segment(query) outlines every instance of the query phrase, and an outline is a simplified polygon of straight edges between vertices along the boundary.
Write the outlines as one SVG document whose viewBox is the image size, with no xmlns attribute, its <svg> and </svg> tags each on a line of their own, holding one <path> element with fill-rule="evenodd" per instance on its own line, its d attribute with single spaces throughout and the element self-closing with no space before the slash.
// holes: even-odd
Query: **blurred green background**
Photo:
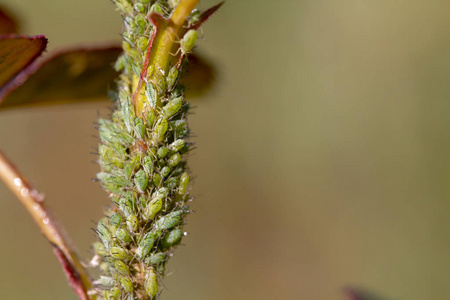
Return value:
<svg viewBox="0 0 450 300">
<path fill-rule="evenodd" d="M 317 300 L 342 300 L 342 286 L 362 286 L 396 300 L 450 299 L 450 153 L 450 2 L 446 0 L 370 0 L 362 1 L 324 0 L 304 1 L 230 0 L 204 27 L 205 40 L 198 43 L 198 50 L 215 63 L 218 73 L 216 87 L 204 98 L 195 100 L 190 122 L 198 149 L 191 156 L 190 165 L 195 178 L 192 193 L 196 198 L 186 229 L 189 233 L 168 266 L 172 273 L 165 281 L 164 300 L 294 299 Z M 99 115 L 107 116 L 111 105 L 103 103 L 4 111 L 0 115 L 0 148 L 8 154 L 46 196 L 47 201 L 72 237 L 82 256 L 87 259 L 91 256 L 90 244 L 96 237 L 91 229 L 108 203 L 106 195 L 92 179 L 100 168 L 95 163 L 96 132 L 93 126 Z M 48 245 L 28 215 L 4 185 L 0 183 L 0 288 L 3 299 L 76 299 Z M 3 0 L 1 4 L 13 10 L 23 22 L 23 33 L 48 35 L 50 49 L 82 43 L 120 40 L 121 19 L 109 0 Z M 206 8 L 217 1 L 203 1 L 201 7 Z"/>
</svg>

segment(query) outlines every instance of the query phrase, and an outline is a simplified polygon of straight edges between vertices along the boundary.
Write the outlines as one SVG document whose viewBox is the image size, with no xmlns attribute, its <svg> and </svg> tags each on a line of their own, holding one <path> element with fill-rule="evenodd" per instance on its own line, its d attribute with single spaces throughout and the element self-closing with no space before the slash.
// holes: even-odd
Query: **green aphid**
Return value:
<svg viewBox="0 0 450 300">
<path fill-rule="evenodd" d="M 93 244 L 94 251 L 97 255 L 101 256 L 105 256 L 107 252 L 106 253 L 106 249 L 105 245 L 99 242 L 97 242 Z"/>
<path fill-rule="evenodd" d="M 157 88 L 159 93 L 162 93 L 166 91 L 166 82 L 165 77 L 160 77 L 158 82 L 157 83 Z"/>
<path fill-rule="evenodd" d="M 99 235 L 100 238 L 105 246 L 108 247 L 109 244 L 112 237 L 112 235 L 109 229 L 109 226 L 107 226 L 107 222 L 106 218 L 104 218 L 100 220 L 97 225 L 97 231 Z"/>
<path fill-rule="evenodd" d="M 159 275 L 160 273 L 163 277 L 165 273 L 165 268 L 166 264 L 164 263 L 159 265 L 158 264 L 158 269 Z"/>
<path fill-rule="evenodd" d="M 131 41 L 128 39 L 124 40 L 122 43 L 122 47 L 125 53 L 128 54 L 130 52 L 131 48 Z"/>
<path fill-rule="evenodd" d="M 163 261 L 166 255 L 165 254 L 160 252 L 161 253 L 152 254 L 148 257 L 146 258 L 144 262 L 148 265 L 154 265 L 159 263 Z"/>
<path fill-rule="evenodd" d="M 171 190 L 175 189 L 178 185 L 179 183 L 179 179 L 177 177 L 173 177 L 166 180 L 166 183 L 165 183 L 167 187 Z"/>
<path fill-rule="evenodd" d="M 171 167 L 175 167 L 181 160 L 181 155 L 178 153 L 176 153 L 170 157 L 169 158 L 167 161 L 168 165 Z"/>
<path fill-rule="evenodd" d="M 118 205 L 120 210 L 122 211 L 125 216 L 126 217 L 127 217 L 135 212 L 135 204 L 134 206 L 135 200 L 135 196 L 130 192 L 125 192 L 121 198 L 120 197 L 119 203 Z"/>
<path fill-rule="evenodd" d="M 123 96 L 122 91 L 119 95 L 121 99 L 122 111 L 123 118 L 126 128 L 129 133 L 132 133 L 132 130 L 135 117 L 133 108 L 126 94 L 124 95 Z M 135 49 L 131 49 L 130 52 L 133 50 Z"/>
<path fill-rule="evenodd" d="M 101 272 L 101 273 L 105 274 L 108 273 L 109 268 L 110 270 L 110 265 L 106 262 L 102 262 L 101 264 L 100 262 L 99 268 Z"/>
<path fill-rule="evenodd" d="M 163 16 L 164 14 L 164 12 L 160 5 L 158 3 L 154 3 L 150 8 L 150 12 L 155 12 Z"/>
<path fill-rule="evenodd" d="M 97 173 L 97 178 L 101 181 L 105 188 L 113 193 L 118 194 L 121 188 L 124 187 L 128 186 L 128 183 L 124 178 L 103 172 L 99 172 L 101 173 Z"/>
<path fill-rule="evenodd" d="M 156 198 L 151 201 L 145 208 L 143 212 L 142 218 L 146 221 L 153 219 L 157 213 L 161 210 L 163 202 L 162 201 L 163 198 L 162 197 L 160 198 Z"/>
<path fill-rule="evenodd" d="M 132 39 L 133 41 L 134 37 L 130 32 L 126 31 L 125 31 L 122 33 L 122 37 L 124 41 L 124 42 L 129 43 L 127 44 L 131 45 L 133 44 Z M 124 56 L 128 59 L 128 56 L 127 58 L 125 54 Z M 114 99 L 114 100 L 118 100 L 116 99 L 118 98 Z"/>
<path fill-rule="evenodd" d="M 201 15 L 202 15 L 201 11 L 197 10 L 194 10 L 191 14 L 190 16 L 189 23 L 191 25 L 198 23 L 201 19 Z"/>
<path fill-rule="evenodd" d="M 145 287 L 145 289 L 147 293 L 152 299 L 156 297 L 158 292 L 158 288 L 157 275 L 153 268 L 150 268 L 146 276 Z"/>
<path fill-rule="evenodd" d="M 116 166 L 120 168 L 123 166 L 123 159 L 119 157 L 118 156 L 118 155 L 110 146 L 105 144 L 101 144 L 99 147 L 99 154 L 101 158 L 101 162 L 104 167 L 107 167 L 112 168 L 110 167 Z"/>
<path fill-rule="evenodd" d="M 147 204 L 147 198 L 143 196 L 139 197 L 138 202 L 138 206 L 139 204 L 140 208 L 145 208 Z"/>
<path fill-rule="evenodd" d="M 152 175 L 153 171 L 153 164 L 152 157 L 150 156 L 145 156 L 143 160 L 142 166 L 148 177 L 150 177 Z"/>
<path fill-rule="evenodd" d="M 152 199 L 160 198 L 163 199 L 167 197 L 169 193 L 168 189 L 163 187 L 163 188 L 158 189 L 155 193 L 152 194 Z"/>
<path fill-rule="evenodd" d="M 172 66 L 174 67 L 170 68 L 169 72 L 166 79 L 167 83 L 168 90 L 172 90 L 173 89 L 175 84 L 178 77 L 178 70 L 177 66 Z"/>
<path fill-rule="evenodd" d="M 139 170 L 139 169 L 141 165 L 142 155 L 143 154 L 139 152 L 135 154 L 131 159 L 131 163 L 133 166 L 135 171 Z"/>
<path fill-rule="evenodd" d="M 143 259 L 149 254 L 158 235 L 156 232 L 151 231 L 146 234 L 139 243 L 137 251 L 137 255 L 142 259 Z"/>
<path fill-rule="evenodd" d="M 183 173 L 185 169 L 182 163 L 181 165 L 179 164 L 177 168 L 175 168 L 172 172 L 172 176 L 177 176 Z"/>
<path fill-rule="evenodd" d="M 135 131 L 140 139 L 143 139 L 145 136 L 146 131 L 146 127 L 142 119 L 138 118 L 135 118 L 134 127 Z"/>
<path fill-rule="evenodd" d="M 156 108 L 157 101 L 158 99 L 158 95 L 156 90 L 152 84 L 150 83 L 148 83 L 145 88 L 145 92 L 146 98 L 151 108 L 154 109 Z M 153 121 L 152 122 L 153 124 Z"/>
<path fill-rule="evenodd" d="M 170 122 L 170 130 L 175 133 L 174 134 L 176 138 L 183 138 L 187 136 L 188 132 L 187 126 L 185 120 L 176 120 L 178 121 L 174 121 Z"/>
<path fill-rule="evenodd" d="M 117 226 L 111 225 L 110 228 L 109 228 L 112 235 L 116 235 L 115 234 L 118 228 Z"/>
<path fill-rule="evenodd" d="M 109 243 L 109 248 L 111 247 L 115 247 L 120 246 L 119 243 L 121 242 L 116 238 L 111 238 L 110 242 Z"/>
<path fill-rule="evenodd" d="M 163 141 L 165 136 L 165 134 L 168 128 L 168 123 L 166 118 L 162 117 L 163 118 L 159 118 L 155 126 L 153 133 L 153 138 L 154 142 L 158 143 Z"/>
<path fill-rule="evenodd" d="M 169 5 L 173 8 L 176 8 L 174 7 L 178 6 L 180 0 L 168 0 Z"/>
<path fill-rule="evenodd" d="M 176 152 L 182 149 L 185 145 L 185 140 L 181 139 L 178 139 L 169 145 L 169 149 L 174 152 Z"/>
<path fill-rule="evenodd" d="M 133 293 L 134 287 L 133 289 L 133 284 L 131 280 L 125 277 L 121 277 L 120 280 L 122 286 L 124 290 L 128 293 Z"/>
<path fill-rule="evenodd" d="M 110 292 L 111 291 L 104 289 L 102 295 L 103 293 L 103 298 L 107 300 L 111 299 Z"/>
<path fill-rule="evenodd" d="M 124 24 L 127 32 L 129 32 L 131 36 L 135 35 L 136 33 L 136 29 L 137 25 L 136 24 L 131 16 L 126 16 L 124 19 Z"/>
<path fill-rule="evenodd" d="M 108 299 L 113 300 L 119 300 L 121 296 L 121 290 L 119 288 L 115 287 L 114 287 L 110 289 L 110 298 Z"/>
<path fill-rule="evenodd" d="M 161 174 L 162 178 L 168 177 L 167 176 L 170 172 L 171 169 L 168 167 L 166 166 L 161 169 Z"/>
<path fill-rule="evenodd" d="M 165 235 L 161 241 L 161 245 L 163 249 L 166 249 L 172 246 L 174 246 L 180 243 L 181 239 L 183 234 L 181 229 L 177 228 L 170 231 L 170 232 Z"/>
<path fill-rule="evenodd" d="M 143 13 L 145 12 L 145 6 L 141 3 L 137 2 L 139 3 L 135 3 L 134 5 L 134 9 L 138 12 Z"/>
<path fill-rule="evenodd" d="M 152 159 L 156 158 L 156 154 L 157 150 L 156 149 L 151 147 L 151 148 L 148 149 L 147 153 Z"/>
<path fill-rule="evenodd" d="M 132 136 L 128 134 L 124 131 L 119 131 L 121 132 L 115 132 L 115 136 L 120 145 L 127 145 L 133 142 L 133 140 L 134 140 Z M 119 147 L 117 146 L 119 145 L 114 145 L 115 148 Z M 122 146 L 123 149 L 127 148 Z"/>
<path fill-rule="evenodd" d="M 147 125 L 150 127 L 152 127 L 155 119 L 155 114 L 154 110 L 150 110 L 147 115 Z"/>
<path fill-rule="evenodd" d="M 163 146 L 164 147 L 160 147 L 157 152 L 157 156 L 160 158 L 164 158 L 167 154 L 168 153 L 168 149 L 167 148 Z"/>
<path fill-rule="evenodd" d="M 180 209 L 179 211 L 175 211 L 168 214 L 164 216 L 162 216 L 155 222 L 154 226 L 154 230 L 159 231 L 165 230 L 169 229 L 179 223 L 180 221 L 181 216 L 182 212 Z"/>
<path fill-rule="evenodd" d="M 137 57 L 133 58 L 131 66 L 132 71 L 136 76 L 140 76 L 140 75 L 142 71 L 142 67 L 139 63 L 139 53 L 137 50 L 133 49 L 131 50 L 130 51 L 130 55 L 134 56 L 135 55 Z"/>
<path fill-rule="evenodd" d="M 124 69 L 124 68 L 126 64 L 126 57 L 124 55 L 120 55 L 122 56 L 119 56 L 114 65 L 114 68 L 116 72 L 119 72 Z"/>
<path fill-rule="evenodd" d="M 133 214 L 128 216 L 126 221 L 127 227 L 130 232 L 132 232 L 136 233 L 138 228 L 139 223 L 138 219 L 136 215 Z"/>
<path fill-rule="evenodd" d="M 189 183 L 190 179 L 189 175 L 186 172 L 182 174 L 180 178 L 180 182 L 178 190 L 178 192 L 180 195 L 184 195 L 186 192 L 187 187 Z"/>
<path fill-rule="evenodd" d="M 143 15 L 139 14 L 135 16 L 135 20 L 136 28 L 135 26 L 136 33 L 137 35 L 141 35 L 145 32 L 147 25 L 147 24 Z"/>
<path fill-rule="evenodd" d="M 145 52 L 148 46 L 149 42 L 148 38 L 144 36 L 140 36 L 137 41 L 137 47 L 143 52 Z"/>
<path fill-rule="evenodd" d="M 129 269 L 127 265 L 123 262 L 121 260 L 117 260 L 114 262 L 114 266 L 117 271 L 121 274 L 124 275 L 128 275 L 129 273 Z"/>
<path fill-rule="evenodd" d="M 162 181 L 161 175 L 160 175 L 156 173 L 156 174 L 153 175 L 153 181 L 155 185 L 155 186 L 159 187 Z"/>
<path fill-rule="evenodd" d="M 113 136 L 114 134 L 112 130 L 111 129 L 113 125 L 113 124 L 111 121 L 103 119 L 100 119 L 99 122 L 100 127 L 99 129 L 99 133 L 101 141 L 105 143 L 109 143 L 113 140 Z"/>
<path fill-rule="evenodd" d="M 182 97 L 178 97 L 168 102 L 163 108 L 163 112 L 166 117 L 169 118 L 175 114 L 181 109 L 182 105 L 183 98 Z"/>
<path fill-rule="evenodd" d="M 140 191 L 138 192 L 144 193 L 147 187 L 148 183 L 148 179 L 147 175 L 143 169 L 142 169 L 138 171 L 135 176 L 134 181 L 136 188 Z"/>
<path fill-rule="evenodd" d="M 129 234 L 126 229 L 121 228 L 116 231 L 116 237 L 121 241 L 124 243 L 130 243 L 132 240 Z"/>
<path fill-rule="evenodd" d="M 131 3 L 127 0 L 114 0 L 114 2 L 119 9 L 120 10 L 124 13 L 128 14 L 132 14 L 133 13 L 133 9 Z"/>
<path fill-rule="evenodd" d="M 111 247 L 110 252 L 111 257 L 116 258 L 114 259 L 124 260 L 126 257 L 126 253 L 124 249 L 120 247 Z"/>
<path fill-rule="evenodd" d="M 133 163 L 131 162 L 127 162 L 129 163 L 126 163 L 123 169 L 124 174 L 125 178 L 130 179 L 132 174 L 133 174 L 134 168 Z"/>
<path fill-rule="evenodd" d="M 191 29 L 189 30 L 188 30 L 180 41 L 180 49 L 181 51 L 184 55 L 191 52 L 198 38 L 198 34 L 196 30 L 192 29 Z"/>
<path fill-rule="evenodd" d="M 114 214 L 110 216 L 110 223 L 115 226 L 118 227 L 121 225 L 122 220 L 122 216 L 120 214 L 116 213 L 114 213 Z"/>
<path fill-rule="evenodd" d="M 100 283 L 101 284 L 105 287 L 110 287 L 114 285 L 115 284 L 115 280 L 111 277 L 107 276 L 100 276 L 99 280 L 98 280 Z"/>
</svg>

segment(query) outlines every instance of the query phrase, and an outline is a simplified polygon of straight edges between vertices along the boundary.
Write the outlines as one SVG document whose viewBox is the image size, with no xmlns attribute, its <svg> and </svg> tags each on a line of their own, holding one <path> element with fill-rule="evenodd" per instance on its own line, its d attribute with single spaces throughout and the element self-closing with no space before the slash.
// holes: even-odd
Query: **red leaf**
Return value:
<svg viewBox="0 0 450 300">
<path fill-rule="evenodd" d="M 361 289 L 351 288 L 347 288 L 344 290 L 347 295 L 349 300 L 388 300 L 384 298 L 380 298 L 379 296 Z"/>
<path fill-rule="evenodd" d="M 117 46 L 108 46 L 106 47 L 99 47 L 70 49 L 54 53 L 32 64 L 19 75 L 0 90 L 0 109 L 21 106 L 41 104 L 54 104 L 98 100 L 102 100 L 107 98 L 107 92 L 118 75 L 111 66 L 123 50 Z"/>
<path fill-rule="evenodd" d="M 32 37 L 13 35 L 4 35 L 0 37 L 0 87 L 2 87 L 15 76 L 34 61 L 45 49 L 47 44 L 47 39 L 43 36 L 36 36 Z"/>
<path fill-rule="evenodd" d="M 90 300 L 87 292 L 85 289 L 77 271 L 61 249 L 57 246 L 52 244 L 53 251 L 57 257 L 63 268 L 64 273 L 65 273 L 70 284 L 79 298 L 85 300 Z"/>
<path fill-rule="evenodd" d="M 199 21 L 192 25 L 189 29 L 194 29 L 196 30 L 213 15 L 224 3 L 226 1 L 223 1 L 218 4 L 204 11 L 201 15 Z"/>
</svg>

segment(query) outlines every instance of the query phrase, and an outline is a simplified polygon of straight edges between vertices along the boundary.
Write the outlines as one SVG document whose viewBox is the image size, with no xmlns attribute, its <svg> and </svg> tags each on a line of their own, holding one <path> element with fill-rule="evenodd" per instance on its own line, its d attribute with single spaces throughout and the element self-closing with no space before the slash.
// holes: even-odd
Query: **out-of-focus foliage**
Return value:
<svg viewBox="0 0 450 300">
<path fill-rule="evenodd" d="M 199 47 L 215 65 L 220 79 L 214 93 L 194 109 L 190 121 L 197 148 L 193 153 L 191 167 L 196 176 L 192 193 L 198 196 L 192 207 L 196 210 L 187 224 L 189 234 L 171 262 L 177 276 L 167 277 L 165 299 L 226 300 L 230 299 L 347 300 L 340 287 L 354 284 L 375 291 L 388 299 L 420 300 L 450 298 L 449 274 L 450 226 L 448 221 L 450 188 L 450 138 L 450 90 L 448 82 L 450 77 L 449 0 L 403 1 L 379 0 L 356 1 L 328 0 L 309 1 L 289 0 L 280 2 L 247 0 L 229 1 L 204 29 L 205 42 L 199 41 Z M 101 103 L 76 106 L 5 112 L 0 119 L 0 145 L 42 190 L 85 257 L 91 256 L 89 246 L 94 234 L 86 231 L 101 215 L 100 210 L 107 202 L 102 190 L 85 176 L 97 174 L 96 156 L 89 154 L 97 142 L 93 125 L 99 112 L 105 117 L 111 111 Z M 52 255 L 22 209 L 7 192 L 1 193 L 0 230 L 5 246 L 1 258 L 0 287 L 6 299 L 55 299 L 75 299 Z M 26 34 L 47 34 L 50 50 L 72 43 L 120 38 L 121 22 L 109 1 L 54 1 L 5 0 L 4 4 L 26 20 L 23 29 Z M 23 264 L 36 266 L 24 272 L 17 264 L 18 258 Z M 207 8 L 217 2 L 206 0 L 201 5 Z"/>
</svg>

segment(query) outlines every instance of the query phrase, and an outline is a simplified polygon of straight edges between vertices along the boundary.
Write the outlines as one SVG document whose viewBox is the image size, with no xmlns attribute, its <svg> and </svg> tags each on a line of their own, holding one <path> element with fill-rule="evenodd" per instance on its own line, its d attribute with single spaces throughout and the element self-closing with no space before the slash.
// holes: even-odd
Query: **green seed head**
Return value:
<svg viewBox="0 0 450 300">
<path fill-rule="evenodd" d="M 109 195 L 113 206 L 105 212 L 106 217 L 98 222 L 96 230 L 101 241 L 94 244 L 94 250 L 100 262 L 99 289 L 103 289 L 97 300 L 135 300 L 140 299 L 157 300 L 159 293 L 159 277 L 164 275 L 166 263 L 173 250 L 181 242 L 183 221 L 188 211 L 186 203 L 189 199 L 188 191 L 190 178 L 186 170 L 186 159 L 190 149 L 188 141 L 189 132 L 186 117 L 190 107 L 184 96 L 184 89 L 180 82 L 186 60 L 185 55 L 191 52 L 198 38 L 197 25 L 202 22 L 202 13 L 197 10 L 192 11 L 181 28 L 175 29 L 183 35 L 169 39 L 170 48 L 159 52 L 152 50 L 164 48 L 166 30 L 176 25 L 168 21 L 173 14 L 175 7 L 186 5 L 183 1 L 175 0 L 161 1 L 139 0 L 113 0 L 123 17 L 124 22 L 123 43 L 123 53 L 113 67 L 120 73 L 117 83 L 117 91 L 110 94 L 115 103 L 115 109 L 109 120 L 99 120 L 100 142 L 98 149 L 101 170 L 96 176 Z M 163 51 L 170 54 L 166 62 L 159 64 Z M 150 39 L 153 43 L 149 49 Z"/>
</svg>

